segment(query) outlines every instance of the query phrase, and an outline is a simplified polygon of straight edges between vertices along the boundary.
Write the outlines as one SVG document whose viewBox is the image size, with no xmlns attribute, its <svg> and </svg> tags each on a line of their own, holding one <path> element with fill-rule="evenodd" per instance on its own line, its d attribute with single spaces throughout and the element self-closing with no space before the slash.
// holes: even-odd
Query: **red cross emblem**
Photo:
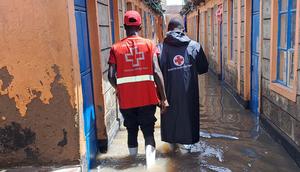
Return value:
<svg viewBox="0 0 300 172">
<path fill-rule="evenodd" d="M 173 59 L 173 63 L 177 66 L 182 66 L 184 63 L 184 57 L 180 55 L 176 55 Z"/>
<path fill-rule="evenodd" d="M 126 62 L 128 62 L 132 63 L 132 67 L 138 67 L 140 66 L 140 62 L 141 60 L 145 60 L 144 53 L 145 52 L 138 52 L 138 48 L 136 47 L 132 48 L 130 48 L 130 54 L 125 54 L 125 58 Z"/>
</svg>

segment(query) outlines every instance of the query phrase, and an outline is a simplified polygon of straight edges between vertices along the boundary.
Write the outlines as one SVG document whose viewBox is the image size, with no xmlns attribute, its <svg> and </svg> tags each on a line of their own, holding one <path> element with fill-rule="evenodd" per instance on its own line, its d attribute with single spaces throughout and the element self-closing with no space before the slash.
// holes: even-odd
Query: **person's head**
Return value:
<svg viewBox="0 0 300 172">
<path fill-rule="evenodd" d="M 124 20 L 124 25 L 127 35 L 128 36 L 129 36 L 138 32 L 141 30 L 141 26 L 142 20 L 140 14 L 136 11 L 128 11 L 125 13 Z"/>
<path fill-rule="evenodd" d="M 169 22 L 168 27 L 168 31 L 178 30 L 179 31 L 183 31 L 184 29 L 184 27 L 182 19 L 178 18 L 172 18 Z"/>
</svg>

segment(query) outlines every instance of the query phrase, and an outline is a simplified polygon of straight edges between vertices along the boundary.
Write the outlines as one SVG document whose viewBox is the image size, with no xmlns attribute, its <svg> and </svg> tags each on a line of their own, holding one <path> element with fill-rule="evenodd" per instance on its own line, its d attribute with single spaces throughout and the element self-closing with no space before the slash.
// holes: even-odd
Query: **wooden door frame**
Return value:
<svg viewBox="0 0 300 172">
<path fill-rule="evenodd" d="M 107 138 L 106 128 L 105 124 L 104 115 L 105 117 L 104 110 L 105 105 L 104 102 L 104 97 L 102 87 L 102 80 L 103 76 L 101 66 L 101 54 L 100 35 L 98 19 L 98 10 L 97 1 L 95 0 L 87 0 L 87 9 L 88 25 L 88 29 L 90 38 L 91 60 L 92 69 L 93 89 L 94 97 L 95 113 L 96 117 L 97 133 L 97 139 L 100 140 L 106 140 Z"/>
<path fill-rule="evenodd" d="M 248 101 L 250 100 L 251 88 L 251 79 L 250 75 L 251 69 L 251 32 L 252 22 L 251 24 L 252 18 L 252 0 L 245 0 L 245 8 L 244 6 L 245 11 L 244 15 L 245 21 L 244 20 L 245 26 L 245 30 L 244 32 L 245 40 L 244 63 L 244 100 Z"/>
</svg>

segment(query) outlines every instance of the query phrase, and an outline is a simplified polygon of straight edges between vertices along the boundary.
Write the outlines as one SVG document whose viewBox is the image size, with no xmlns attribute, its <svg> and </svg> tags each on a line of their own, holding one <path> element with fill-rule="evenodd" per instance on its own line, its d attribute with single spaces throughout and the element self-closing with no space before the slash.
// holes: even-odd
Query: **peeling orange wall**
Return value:
<svg viewBox="0 0 300 172">
<path fill-rule="evenodd" d="M 44 103 L 49 103 L 49 99 L 53 97 L 50 92 L 50 84 L 54 79 L 54 74 L 50 67 L 54 64 L 60 64 L 60 66 L 66 66 L 66 68 L 62 68 L 62 73 L 65 83 L 71 95 L 72 91 L 72 76 L 69 74 L 72 73 L 72 63 L 71 58 L 67 59 L 71 54 L 70 46 L 69 22 L 67 17 L 67 5 L 65 0 L 39 1 L 26 1 L 21 3 L 17 0 L 10 1 L 2 1 L 0 8 L 0 35 L 0 45 L 1 49 L 0 54 L 0 66 L 6 66 L 10 72 L 14 77 L 11 86 L 6 89 L 1 91 L 1 94 L 8 93 L 10 98 L 14 98 L 21 115 L 24 116 L 26 112 L 26 105 L 35 97 L 32 93 L 32 90 L 41 91 L 41 98 Z M 61 32 L 65 30 L 67 32 Z"/>
<path fill-rule="evenodd" d="M 74 40 L 75 20 L 72 11 L 73 0 L 28 0 L 24 1 L 16 0 L 10 0 L 8 1 L 0 1 L 0 70 L 4 71 L 0 77 L 0 132 L 5 132 L 14 122 L 18 124 L 19 129 L 30 130 L 34 136 L 34 141 L 12 150 L 9 154 L 0 148 L 0 165 L 26 164 L 39 163 L 41 164 L 49 162 L 54 163 L 78 163 L 79 155 L 79 144 L 78 107 L 80 104 L 77 95 L 80 89 L 79 69 L 76 45 L 76 37 Z M 6 76 L 10 76 L 11 80 L 5 80 Z M 16 138 L 12 137 L 12 142 L 16 142 Z M 0 145 L 2 144 L 0 135 Z"/>
<path fill-rule="evenodd" d="M 33 90 L 37 91 L 41 91 L 41 100 L 45 103 L 49 103 L 49 99 L 53 97 L 50 91 L 50 85 L 54 79 L 55 74 L 51 69 L 52 64 L 60 64 L 65 83 L 68 88 L 70 94 L 72 94 L 72 76 L 69 74 L 72 73 L 72 65 L 70 47 L 70 43 L 69 24 L 67 16 L 66 0 L 38 1 L 31 0 L 20 3 L 18 0 L 11 0 L 9 1 L 1 1 L 0 12 L 0 45 L 1 49 L 0 54 L 0 66 L 7 66 L 9 72 L 14 78 L 10 86 L 6 90 L 1 90 L 1 94 L 9 94 L 9 97 L 15 99 L 18 109 L 23 117 L 27 110 L 26 106 L 32 99 L 36 97 L 32 92 Z M 69 61 L 67 59 L 69 55 Z"/>
</svg>

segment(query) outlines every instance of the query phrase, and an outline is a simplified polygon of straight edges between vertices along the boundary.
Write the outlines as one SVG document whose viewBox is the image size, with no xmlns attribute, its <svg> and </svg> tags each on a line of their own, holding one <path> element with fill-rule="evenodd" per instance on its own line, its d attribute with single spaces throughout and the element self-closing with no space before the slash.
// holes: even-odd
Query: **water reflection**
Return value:
<svg viewBox="0 0 300 172">
<path fill-rule="evenodd" d="M 200 77 L 200 126 L 201 130 L 199 134 L 201 137 L 200 142 L 192 146 L 189 151 L 179 148 L 172 150 L 168 144 L 160 141 L 160 130 L 158 126 L 155 131 L 158 152 L 156 164 L 154 168 L 147 171 L 160 172 L 192 172 L 212 172 L 246 172 L 250 171 L 259 172 L 287 172 L 300 171 L 296 164 L 288 155 L 281 146 L 274 142 L 259 126 L 259 121 L 257 117 L 248 111 L 243 109 L 229 93 L 229 92 L 222 87 L 220 82 L 211 74 Z M 145 167 L 144 144 L 141 133 L 139 136 L 139 156 L 135 159 L 127 158 L 126 137 L 126 132 L 123 128 L 118 134 L 107 154 L 99 155 L 98 160 L 98 167 L 92 171 L 126 171 L 135 172 L 146 171 Z"/>
</svg>

